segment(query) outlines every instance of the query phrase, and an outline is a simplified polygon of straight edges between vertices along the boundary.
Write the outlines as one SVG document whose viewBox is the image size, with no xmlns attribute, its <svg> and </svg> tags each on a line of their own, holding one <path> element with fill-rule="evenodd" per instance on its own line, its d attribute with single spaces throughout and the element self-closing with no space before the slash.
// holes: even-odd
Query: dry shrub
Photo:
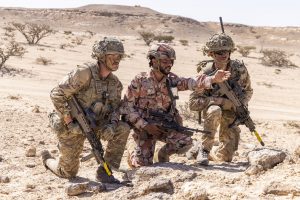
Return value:
<svg viewBox="0 0 300 200">
<path fill-rule="evenodd" d="M 10 95 L 6 98 L 8 98 L 12 100 L 18 100 L 22 98 L 20 95 L 14 96 L 16 95 Z"/>
<path fill-rule="evenodd" d="M 179 40 L 182 45 L 184 46 L 188 46 L 188 40 Z"/>
<path fill-rule="evenodd" d="M 298 67 L 298 66 L 291 62 L 288 58 L 288 56 L 284 51 L 275 49 L 265 49 L 260 52 L 263 54 L 263 57 L 261 58 L 262 62 L 263 65 L 270 66 L 287 67 Z"/>
<path fill-rule="evenodd" d="M 148 47 L 150 44 L 154 39 L 155 35 L 153 33 L 149 32 L 141 31 L 143 32 L 139 32 L 140 35 Z"/>
<path fill-rule="evenodd" d="M 6 26 L 2 28 L 7 32 L 11 32 L 15 31 L 15 28 L 14 28 L 10 26 Z"/>
<path fill-rule="evenodd" d="M 74 45 L 69 44 L 65 43 L 61 44 L 60 45 L 60 49 L 65 49 L 67 47 L 74 48 Z"/>
<path fill-rule="evenodd" d="M 14 41 L 12 40 L 7 44 L 2 47 L 0 47 L 0 60 L 1 58 L 0 65 L 0 70 L 8 59 L 12 56 L 21 57 L 23 56 L 25 52 L 25 48 L 20 45 Z"/>
<path fill-rule="evenodd" d="M 41 56 L 40 57 L 36 59 L 36 62 L 37 64 L 46 65 L 52 64 L 52 61 L 51 60 Z"/>
<path fill-rule="evenodd" d="M 6 31 L 5 32 L 4 35 L 9 38 L 14 38 L 15 36 L 15 32 L 14 34 L 15 29 L 13 27 L 9 26 L 6 26 L 2 28 Z"/>
<path fill-rule="evenodd" d="M 255 50 L 257 48 L 254 46 L 241 46 L 237 45 L 238 50 L 237 50 L 243 57 L 247 57 L 250 53 L 251 50 Z"/>
<path fill-rule="evenodd" d="M 86 31 L 89 35 L 91 39 L 96 33 L 93 32 L 89 30 Z"/>
<path fill-rule="evenodd" d="M 171 42 L 174 40 L 174 37 L 170 35 L 158 35 L 154 37 L 154 41 L 155 40 L 159 42 L 168 42 L 166 43 Z"/>
<path fill-rule="evenodd" d="M 56 32 L 50 28 L 50 26 L 43 24 L 25 23 L 24 24 L 20 23 L 11 22 L 10 24 L 24 36 L 28 43 L 28 44 L 32 45 L 33 44 L 38 44 L 40 40 L 52 34 Z"/>
<path fill-rule="evenodd" d="M 292 121 L 288 121 L 283 125 L 285 126 L 294 127 L 292 128 L 300 129 L 300 122 L 299 121 L 295 121 L 291 120 Z"/>
<path fill-rule="evenodd" d="M 76 39 L 72 39 L 71 43 L 78 45 L 81 45 L 83 41 L 83 38 L 79 37 L 74 38 Z"/>
<path fill-rule="evenodd" d="M 65 36 L 66 35 L 68 35 L 72 34 L 72 31 L 64 31 Z"/>
<path fill-rule="evenodd" d="M 139 32 L 140 35 L 145 42 L 147 46 L 148 45 L 149 46 L 152 41 L 164 42 L 168 43 L 173 41 L 174 39 L 174 37 L 170 35 L 155 35 L 154 33 L 142 31 L 143 32 Z"/>
</svg>

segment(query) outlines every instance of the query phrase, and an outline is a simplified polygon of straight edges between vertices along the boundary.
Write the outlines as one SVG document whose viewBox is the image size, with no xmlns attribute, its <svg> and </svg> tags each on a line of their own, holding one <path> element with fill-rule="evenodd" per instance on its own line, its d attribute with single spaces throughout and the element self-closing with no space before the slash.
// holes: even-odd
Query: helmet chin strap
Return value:
<svg viewBox="0 0 300 200">
<path fill-rule="evenodd" d="M 163 75 L 167 76 L 168 74 L 162 71 L 161 68 L 161 64 L 159 60 L 157 58 L 157 67 L 154 67 L 153 65 L 153 70 L 157 71 Z"/>
</svg>

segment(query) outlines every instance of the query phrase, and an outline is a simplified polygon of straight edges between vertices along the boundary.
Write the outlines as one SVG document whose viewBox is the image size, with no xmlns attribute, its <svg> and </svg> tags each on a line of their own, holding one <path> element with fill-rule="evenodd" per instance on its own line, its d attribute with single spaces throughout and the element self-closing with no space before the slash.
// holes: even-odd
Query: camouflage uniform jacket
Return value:
<svg viewBox="0 0 300 200">
<path fill-rule="evenodd" d="M 172 102 L 168 92 L 167 83 L 166 85 L 167 78 L 170 80 L 172 87 L 177 87 L 178 91 L 190 90 L 194 90 L 196 82 L 193 78 L 181 78 L 171 72 L 167 77 L 164 77 L 159 83 L 155 77 L 153 71 L 150 71 L 150 73 L 143 72 L 136 76 L 132 81 L 128 88 L 126 96 L 126 109 L 125 113 L 127 121 L 134 126 L 139 129 L 143 128 L 147 123 L 147 110 L 150 109 L 154 111 L 158 111 L 169 112 Z M 197 78 L 197 82 L 198 86 L 197 89 L 211 88 L 211 78 L 205 75 Z"/>
<path fill-rule="evenodd" d="M 243 97 L 241 100 L 243 104 L 247 106 L 253 94 L 253 90 L 251 86 L 250 76 L 243 62 L 241 62 L 237 60 L 231 60 L 228 64 L 228 68 L 227 70 L 231 72 L 231 77 L 227 80 L 229 84 L 232 88 L 232 85 L 237 84 L 241 87 L 243 95 Z M 213 89 L 198 91 L 194 91 L 190 96 L 189 105 L 191 110 L 196 111 L 200 111 L 204 109 L 208 106 L 210 105 L 210 98 L 213 97 L 223 97 L 218 90 L 216 90 L 212 88 Z M 208 75 L 212 73 L 216 70 L 213 61 L 206 61 L 202 63 L 205 67 L 202 69 L 203 73 Z"/>
<path fill-rule="evenodd" d="M 99 76 L 99 66 L 96 64 L 87 63 L 82 66 L 77 66 L 77 68 L 68 74 L 59 84 L 59 85 L 52 90 L 50 96 L 53 103 L 57 111 L 62 115 L 69 114 L 69 109 L 66 102 L 71 95 L 75 95 L 84 110 L 90 108 L 95 114 L 95 119 L 100 122 L 105 122 L 114 121 L 118 122 L 119 118 L 118 108 L 119 108 L 121 101 L 121 92 L 123 87 L 120 81 L 115 75 L 111 73 L 104 79 Z"/>
</svg>

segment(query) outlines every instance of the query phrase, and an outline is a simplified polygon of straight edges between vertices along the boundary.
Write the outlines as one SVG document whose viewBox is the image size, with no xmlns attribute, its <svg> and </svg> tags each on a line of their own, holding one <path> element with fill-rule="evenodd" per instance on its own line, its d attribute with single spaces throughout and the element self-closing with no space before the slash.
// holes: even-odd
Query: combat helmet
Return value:
<svg viewBox="0 0 300 200">
<path fill-rule="evenodd" d="M 151 45 L 151 46 L 147 54 L 147 58 L 150 59 L 154 58 L 157 59 L 161 59 L 166 57 L 170 59 L 175 60 L 176 58 L 175 50 L 172 47 L 165 43 L 158 43 Z"/>
<path fill-rule="evenodd" d="M 206 54 L 210 56 L 210 55 L 212 52 L 226 50 L 232 52 L 236 50 L 235 45 L 231 37 L 223 33 L 219 34 L 215 34 L 209 38 L 209 40 L 203 48 L 203 54 L 206 55 Z"/>
<path fill-rule="evenodd" d="M 124 47 L 122 43 L 122 42 L 115 38 L 111 37 L 104 37 L 104 39 L 99 41 L 96 41 L 92 49 L 92 58 L 99 60 L 103 59 L 104 58 L 106 54 L 121 54 L 123 57 L 124 53 Z"/>
</svg>

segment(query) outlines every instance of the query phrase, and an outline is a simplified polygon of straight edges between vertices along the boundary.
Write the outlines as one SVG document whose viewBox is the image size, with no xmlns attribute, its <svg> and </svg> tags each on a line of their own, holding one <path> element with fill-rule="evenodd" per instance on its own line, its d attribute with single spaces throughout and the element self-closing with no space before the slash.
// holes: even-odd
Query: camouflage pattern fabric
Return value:
<svg viewBox="0 0 300 200">
<path fill-rule="evenodd" d="M 191 138 L 183 135 L 183 134 L 174 131 L 167 134 L 163 134 L 158 138 L 154 138 L 143 131 L 143 127 L 145 127 L 147 123 L 147 110 L 150 109 L 154 111 L 158 111 L 169 112 L 169 109 L 172 103 L 168 91 L 166 84 L 166 76 L 159 83 L 156 79 L 152 71 L 149 73 L 142 73 L 137 76 L 132 81 L 128 88 L 126 96 L 126 106 L 124 112 L 127 120 L 131 125 L 135 127 L 133 136 L 136 144 L 134 149 L 130 154 L 130 161 L 132 166 L 135 167 L 152 164 L 153 154 L 156 140 L 160 140 L 166 142 L 166 149 L 167 156 L 180 151 L 182 149 L 187 149 L 191 146 L 192 142 Z M 172 81 L 171 85 L 177 87 L 178 91 L 193 89 L 188 85 L 195 80 L 188 78 L 181 78 L 171 72 L 168 77 Z M 199 89 L 210 88 L 211 86 L 211 78 L 204 75 L 198 78 L 198 82 Z"/>
<path fill-rule="evenodd" d="M 120 164 L 130 130 L 128 124 L 119 121 L 119 113 L 118 109 L 121 103 L 121 98 L 122 84 L 115 75 L 111 74 L 105 79 L 99 78 L 99 67 L 95 64 L 85 64 L 87 65 L 77 67 L 77 69 L 68 74 L 61 83 L 51 91 L 50 97 L 62 121 L 62 119 L 65 114 L 69 114 L 69 110 L 66 104 L 67 99 L 72 95 L 76 96 L 80 104 L 84 110 L 89 108 L 93 111 L 97 127 L 96 132 L 99 139 L 104 139 L 101 134 L 104 127 L 109 123 L 113 122 L 117 124 L 113 139 L 108 141 L 107 147 L 105 153 L 105 159 L 113 167 L 118 168 Z M 62 177 L 74 177 L 78 171 L 79 165 L 79 156 L 82 151 L 83 145 L 85 138 L 82 134 L 76 134 L 70 131 L 66 127 L 57 133 L 59 144 L 59 148 L 60 154 L 58 167 Z M 57 119 L 50 119 L 50 123 L 57 123 Z M 50 115 L 56 117 L 56 115 Z"/>
<path fill-rule="evenodd" d="M 131 166 L 135 167 L 146 166 L 153 164 L 153 158 L 155 149 L 156 141 L 160 141 L 166 143 L 159 151 L 161 151 L 166 155 L 161 155 L 168 157 L 173 154 L 178 153 L 185 153 L 192 145 L 192 141 L 191 137 L 184 135 L 179 132 L 173 131 L 166 132 L 158 137 L 154 137 L 146 132 L 141 130 L 135 129 L 133 136 L 135 142 L 135 146 L 132 152 L 130 152 L 130 158 Z"/>
<path fill-rule="evenodd" d="M 111 37 L 104 37 L 104 39 L 100 41 L 96 41 L 92 49 L 92 58 L 99 60 L 103 59 L 106 54 L 124 54 L 124 47 L 122 43 L 122 42 L 115 38 Z"/>
<path fill-rule="evenodd" d="M 219 34 L 214 34 L 209 40 L 203 48 L 202 50 L 203 50 L 204 55 L 208 54 L 208 56 L 210 52 L 218 51 L 222 50 L 226 50 L 232 52 L 236 50 L 235 45 L 231 37 L 223 33 Z"/>
<path fill-rule="evenodd" d="M 189 105 L 191 110 L 200 112 L 203 111 L 203 122 L 204 130 L 212 132 L 209 134 L 204 134 L 201 141 L 203 149 L 207 151 L 211 150 L 214 142 L 214 138 L 217 131 L 218 126 L 220 125 L 219 136 L 219 146 L 214 154 L 214 159 L 224 161 L 231 161 L 234 153 L 238 148 L 238 144 L 240 136 L 240 130 L 238 127 L 228 128 L 235 118 L 234 109 L 233 107 L 226 107 L 223 105 L 214 105 L 210 100 L 210 99 L 219 97 L 223 98 L 222 93 L 221 95 L 218 90 L 209 89 L 211 90 L 199 91 L 193 92 L 190 96 Z M 250 77 L 248 73 L 246 68 L 242 62 L 235 60 L 230 60 L 228 65 L 228 69 L 231 73 L 231 76 L 228 80 L 229 83 L 234 84 L 239 84 L 242 88 L 244 93 L 242 101 L 246 107 L 250 99 L 251 99 L 253 92 L 251 85 Z M 203 73 L 209 74 L 215 70 L 213 63 L 208 63 L 206 67 L 203 69 Z M 237 80 L 236 82 L 232 82 L 232 80 Z"/>
</svg>

